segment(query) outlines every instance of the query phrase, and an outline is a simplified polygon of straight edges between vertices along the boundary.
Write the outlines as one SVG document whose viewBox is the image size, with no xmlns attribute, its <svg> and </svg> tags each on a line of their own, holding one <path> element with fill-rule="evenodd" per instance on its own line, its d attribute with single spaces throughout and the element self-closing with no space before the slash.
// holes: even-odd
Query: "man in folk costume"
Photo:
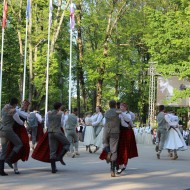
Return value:
<svg viewBox="0 0 190 190">
<path fill-rule="evenodd" d="M 4 162 L 8 163 L 8 165 L 12 168 L 13 168 L 12 163 L 13 165 L 13 160 L 16 155 L 22 147 L 23 145 L 20 139 L 16 133 L 14 132 L 13 127 L 14 122 L 16 121 L 18 124 L 23 125 L 23 121 L 21 120 L 20 119 L 18 114 L 16 111 L 16 107 L 18 103 L 18 99 L 16 98 L 12 98 L 9 104 L 6 104 L 2 110 L 2 123 L 0 131 L 1 140 L 2 146 L 2 151 L 0 155 L 0 175 L 4 176 L 9 175 L 4 172 Z M 9 141 L 14 145 L 14 146 L 11 152 L 8 156 L 6 159 L 7 152 L 7 149 Z"/>
<path fill-rule="evenodd" d="M 47 115 L 46 120 L 46 124 L 48 128 L 49 147 L 50 149 L 50 157 L 52 173 L 56 173 L 57 172 L 56 165 L 56 161 L 60 161 L 61 163 L 61 164 L 65 165 L 64 160 L 63 162 L 63 157 L 69 150 L 70 144 L 68 140 L 64 134 L 61 129 L 64 123 L 64 114 L 61 110 L 62 103 L 56 102 L 54 104 L 54 108 L 53 110 L 48 112 Z M 61 143 L 63 146 L 61 153 L 57 157 L 57 151 L 59 143 Z"/>
<path fill-rule="evenodd" d="M 75 108 L 73 109 L 73 113 L 66 115 L 65 116 L 65 120 L 64 125 L 66 133 L 67 139 L 69 140 L 70 144 L 70 152 L 72 153 L 72 157 L 73 159 L 76 155 L 80 155 L 78 151 L 79 145 L 79 141 L 78 136 L 76 130 L 76 129 L 78 126 L 78 120 L 77 113 L 78 115 L 78 110 L 79 109 Z M 75 151 L 74 149 L 75 147 Z"/>
<path fill-rule="evenodd" d="M 33 151 L 36 144 L 37 140 L 38 142 L 37 135 L 39 131 L 40 130 L 38 130 L 40 126 L 41 128 L 41 124 L 43 120 L 42 121 L 42 116 L 38 113 L 39 112 L 35 110 L 31 112 L 30 112 L 29 116 L 27 118 L 27 125 L 28 123 L 27 129 L 30 133 L 31 135 L 32 145 L 32 149 Z M 43 133 L 43 131 L 41 135 L 42 137 Z M 43 129 L 44 128 L 40 129 L 43 130 Z"/>
<path fill-rule="evenodd" d="M 159 112 L 157 116 L 157 120 L 158 126 L 157 131 L 156 144 L 157 158 L 160 159 L 160 155 L 163 149 L 164 145 L 167 135 L 167 123 L 165 119 L 165 114 L 164 109 L 165 109 L 164 105 L 160 105 L 159 108 Z"/>
<path fill-rule="evenodd" d="M 108 153 L 107 157 L 107 161 L 111 161 L 111 177 L 115 177 L 115 172 L 117 155 L 117 151 L 119 139 L 120 127 L 120 122 L 119 113 L 121 113 L 116 108 L 116 102 L 115 100 L 111 100 L 109 103 L 109 105 L 110 109 L 106 111 L 105 116 L 105 125 L 104 129 L 103 140 L 104 150 Z"/>
<path fill-rule="evenodd" d="M 132 112 L 128 110 L 128 107 L 126 103 L 121 103 L 120 105 L 120 109 L 122 112 L 119 116 L 121 120 L 120 133 L 118 148 L 118 151 L 117 164 L 120 168 L 118 169 L 117 174 L 121 174 L 125 169 L 127 165 L 128 161 L 128 159 L 135 157 L 138 157 L 138 153 L 136 143 L 134 132 L 132 128 L 133 126 L 133 122 L 135 118 L 135 114 Z"/>
</svg>

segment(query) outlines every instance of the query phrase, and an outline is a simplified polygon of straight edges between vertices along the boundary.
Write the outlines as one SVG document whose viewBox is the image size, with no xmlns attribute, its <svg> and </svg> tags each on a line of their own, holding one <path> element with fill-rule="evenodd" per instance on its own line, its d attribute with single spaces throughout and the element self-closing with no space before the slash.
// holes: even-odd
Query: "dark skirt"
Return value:
<svg viewBox="0 0 190 190">
<path fill-rule="evenodd" d="M 135 158 L 133 157 L 138 157 L 138 152 L 136 144 L 135 136 L 133 130 L 134 129 L 130 129 L 126 128 L 128 129 L 121 130 L 120 135 L 118 146 L 118 151 L 117 159 L 116 161 L 117 165 L 123 165 L 121 164 L 127 165 L 128 161 L 128 159 Z M 102 160 L 106 160 L 107 156 L 107 152 L 104 150 L 102 150 L 102 152 L 99 157 Z"/>
<path fill-rule="evenodd" d="M 39 141 L 33 152 L 31 156 L 32 158 L 37 160 L 40 161 L 50 163 L 50 153 L 49 144 L 48 133 L 47 131 Z M 58 147 L 57 154 L 57 155 L 61 153 L 63 146 L 60 142 Z"/>
<path fill-rule="evenodd" d="M 119 141 L 118 148 L 117 164 L 120 165 L 125 164 L 123 165 L 127 165 L 128 161 L 128 159 L 135 158 L 133 157 L 138 157 L 138 152 L 137 148 L 136 143 L 134 132 L 132 128 L 127 128 L 125 129 L 121 129 Z"/>
<path fill-rule="evenodd" d="M 18 136 L 22 142 L 23 144 L 23 146 L 16 156 L 14 157 L 13 162 L 14 163 L 21 159 L 23 161 L 27 161 L 29 157 L 30 151 L 29 139 L 27 131 L 25 127 L 20 125 L 16 123 L 13 125 L 13 129 L 14 131 Z M 14 146 L 12 143 L 9 143 L 7 151 L 7 156 L 9 155 L 12 150 Z"/>
<path fill-rule="evenodd" d="M 42 138 L 44 134 L 43 129 L 43 124 L 39 123 L 38 126 L 36 140 L 36 142 L 39 142 L 41 138 Z"/>
</svg>

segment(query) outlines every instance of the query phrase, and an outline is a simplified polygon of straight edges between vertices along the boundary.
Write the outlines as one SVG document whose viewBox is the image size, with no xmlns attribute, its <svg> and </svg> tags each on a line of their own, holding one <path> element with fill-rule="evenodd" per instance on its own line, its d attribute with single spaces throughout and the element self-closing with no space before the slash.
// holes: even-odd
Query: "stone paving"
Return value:
<svg viewBox="0 0 190 190">
<path fill-rule="evenodd" d="M 86 152 L 85 147 L 80 144 L 80 151 L 81 155 L 79 157 L 73 158 L 66 156 L 65 158 L 66 166 L 62 166 L 59 162 L 57 165 L 58 171 L 56 174 L 52 174 L 50 168 L 50 164 L 37 161 L 31 158 L 26 162 L 19 162 L 19 169 L 21 173 L 20 175 L 14 175 L 13 170 L 5 166 L 5 171 L 10 175 L 6 176 L 0 176 L 0 190 L 72 190 L 171 190 L 190 190 L 190 148 L 186 151 L 178 153 L 179 158 L 176 160 L 170 160 L 168 156 L 167 151 L 163 151 L 160 160 L 157 160 L 154 145 L 142 145 L 138 144 L 139 157 L 129 160 L 128 166 L 125 172 L 120 176 L 114 178 L 110 176 L 110 169 L 109 165 L 99 159 L 100 149 L 98 153 L 92 154 Z"/>
</svg>

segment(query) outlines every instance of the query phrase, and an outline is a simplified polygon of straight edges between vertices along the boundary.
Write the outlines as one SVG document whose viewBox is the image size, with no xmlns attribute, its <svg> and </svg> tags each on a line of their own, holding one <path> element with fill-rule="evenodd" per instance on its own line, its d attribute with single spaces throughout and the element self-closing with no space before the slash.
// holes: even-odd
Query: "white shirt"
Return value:
<svg viewBox="0 0 190 190">
<path fill-rule="evenodd" d="M 13 115 L 13 119 L 20 125 L 24 125 L 24 123 L 20 118 L 17 112 Z"/>
<path fill-rule="evenodd" d="M 147 133 L 151 133 L 151 129 L 153 129 L 149 126 L 146 126 L 145 131 Z"/>
<path fill-rule="evenodd" d="M 21 110 L 21 108 L 17 109 L 16 108 L 16 112 L 18 113 L 18 115 L 25 119 L 27 119 L 27 118 L 29 115 L 29 113 L 24 111 L 25 110 Z"/>
<path fill-rule="evenodd" d="M 166 114 L 165 117 L 165 119 L 168 124 L 168 126 L 177 127 L 179 123 L 179 119 L 178 116 L 175 115 L 170 113 L 171 114 Z"/>
<path fill-rule="evenodd" d="M 42 123 L 42 116 L 38 113 L 34 111 L 29 113 L 35 113 L 37 119 L 39 123 Z"/>
<path fill-rule="evenodd" d="M 103 116 L 101 112 L 99 112 L 91 116 L 92 120 L 92 126 L 97 126 L 102 122 Z"/>
<path fill-rule="evenodd" d="M 129 127 L 129 124 L 132 128 L 133 126 L 133 124 L 131 114 L 129 112 L 125 111 L 126 112 L 121 112 L 123 113 L 119 114 L 119 118 L 121 119 L 121 125 L 124 127 Z"/>
</svg>

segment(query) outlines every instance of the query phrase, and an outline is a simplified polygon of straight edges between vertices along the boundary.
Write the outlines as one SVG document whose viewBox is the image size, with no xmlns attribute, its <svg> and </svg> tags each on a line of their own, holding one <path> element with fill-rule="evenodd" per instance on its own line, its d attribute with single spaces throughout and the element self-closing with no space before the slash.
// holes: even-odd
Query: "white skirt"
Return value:
<svg viewBox="0 0 190 190">
<path fill-rule="evenodd" d="M 103 128 L 104 130 L 103 126 L 100 132 L 96 138 L 95 137 L 94 145 L 100 148 L 103 148 Z"/>
<path fill-rule="evenodd" d="M 148 133 L 145 133 L 144 140 L 144 144 L 148 145 L 152 145 L 153 144 L 152 139 L 152 134 Z"/>
<path fill-rule="evenodd" d="M 95 134 L 93 126 L 86 126 L 85 131 L 84 138 L 84 142 L 82 143 L 86 146 L 93 145 L 94 144 Z"/>
<path fill-rule="evenodd" d="M 137 136 L 137 143 L 139 144 L 143 144 L 143 133 L 138 133 Z"/>
<path fill-rule="evenodd" d="M 177 150 L 182 150 L 182 151 L 187 149 L 186 143 L 185 142 L 179 129 L 177 128 L 175 128 L 175 130 L 172 128 L 171 128 L 168 133 L 168 135 L 164 144 L 164 149 Z"/>
</svg>

